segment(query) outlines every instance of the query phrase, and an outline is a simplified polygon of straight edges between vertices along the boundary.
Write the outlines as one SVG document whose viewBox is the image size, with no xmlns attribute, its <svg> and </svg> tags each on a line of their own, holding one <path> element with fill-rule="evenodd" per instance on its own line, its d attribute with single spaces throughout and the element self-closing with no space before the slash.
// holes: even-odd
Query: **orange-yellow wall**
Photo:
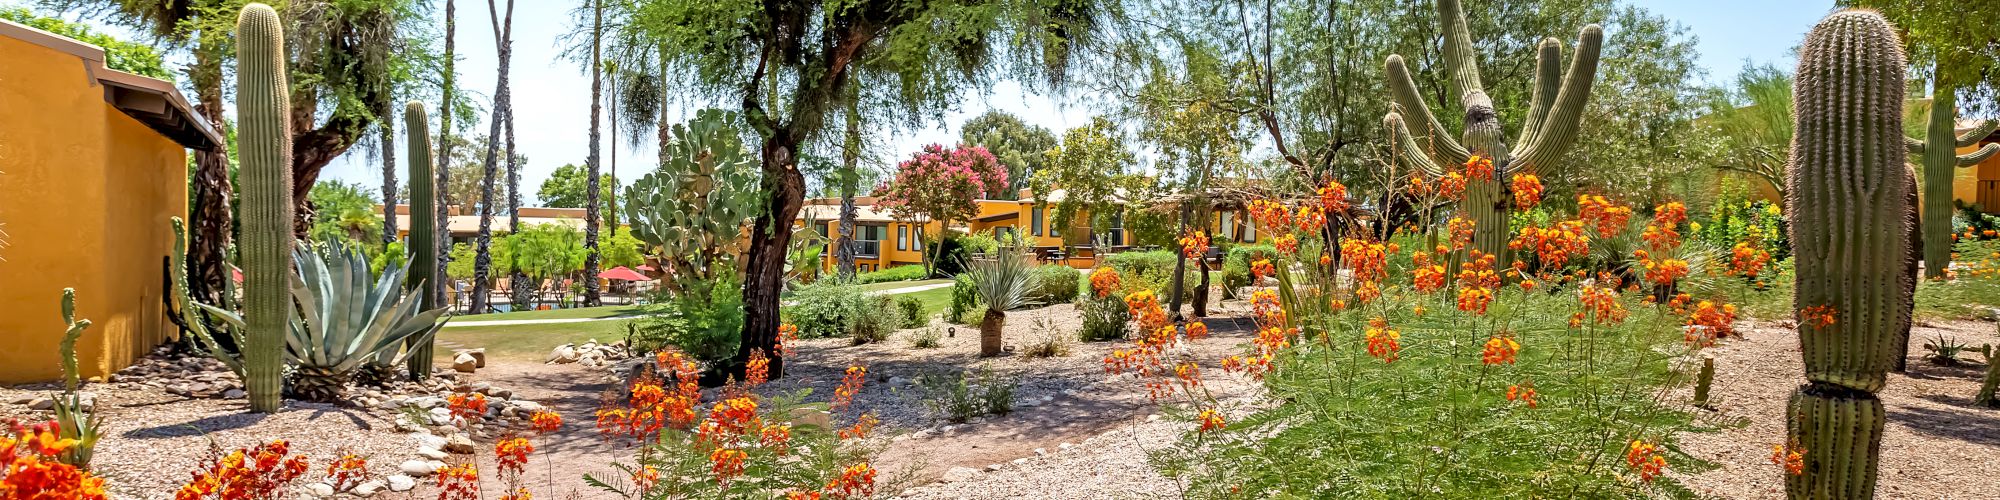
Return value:
<svg viewBox="0 0 2000 500">
<path fill-rule="evenodd" d="M 186 156 L 183 148 L 105 103 L 104 91 L 75 55 L 0 36 L 0 222 L 6 244 L 0 247 L 0 384 L 52 380 L 61 376 L 57 346 L 64 329 L 58 309 L 62 288 L 77 289 L 78 316 L 94 322 L 77 345 L 83 376 L 89 377 L 120 369 L 168 338 L 174 330 L 163 314 L 162 263 L 172 244 L 169 217 L 186 215 Z"/>
<path fill-rule="evenodd" d="M 1994 184 L 2000 184 L 2000 155 L 1996 155 L 1976 165 L 1958 169 L 1955 173 L 1953 185 L 1953 193 L 1956 200 L 1978 206 L 1985 213 L 2000 213 L 2000 187 Z M 1979 145 L 1957 149 L 1958 154 L 1966 154 L 1976 151 Z M 1981 191 L 1982 183 L 1986 191 L 1982 198 Z"/>
<path fill-rule="evenodd" d="M 1038 237 L 1029 228 L 1032 223 L 1031 201 L 995 200 L 977 200 L 979 210 L 973 220 L 963 222 L 965 229 L 975 232 L 994 230 L 998 228 L 1011 227 L 1031 246 L 1046 247 L 1066 246 L 1062 231 L 1044 231 Z M 897 250 L 895 244 L 898 227 L 912 227 L 911 239 L 915 241 L 914 225 L 897 222 L 887 223 L 880 259 L 857 258 L 857 265 L 872 266 L 879 270 L 897 266 L 921 264 L 922 255 L 912 242 L 905 250 Z M 1068 262 L 1072 267 L 1087 268 L 1094 264 L 1094 257 L 1086 255 L 1072 258 Z M 1076 230 L 1088 231 L 1088 213 L 1079 213 L 1073 225 Z M 823 258 L 826 270 L 830 271 L 836 268 L 837 262 L 829 251 Z M 935 222 L 923 224 L 926 235 L 936 235 L 941 226 Z M 1045 205 L 1043 224 L 1053 227 L 1052 217 L 1046 210 L 1053 205 Z M 1131 233 L 1126 231 L 1124 240 L 1113 244 L 1122 245 L 1130 244 Z M 834 230 L 829 232 L 828 238 L 837 238 L 837 223 Z"/>
</svg>

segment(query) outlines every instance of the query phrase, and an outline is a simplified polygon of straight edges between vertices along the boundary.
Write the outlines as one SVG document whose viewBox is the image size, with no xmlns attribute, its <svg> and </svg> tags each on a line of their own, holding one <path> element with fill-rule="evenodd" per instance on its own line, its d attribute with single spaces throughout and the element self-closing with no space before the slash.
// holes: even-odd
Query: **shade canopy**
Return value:
<svg viewBox="0 0 2000 500">
<path fill-rule="evenodd" d="M 614 280 L 637 281 L 646 281 L 652 279 L 642 274 L 624 266 L 620 266 L 599 273 L 597 277 Z"/>
</svg>

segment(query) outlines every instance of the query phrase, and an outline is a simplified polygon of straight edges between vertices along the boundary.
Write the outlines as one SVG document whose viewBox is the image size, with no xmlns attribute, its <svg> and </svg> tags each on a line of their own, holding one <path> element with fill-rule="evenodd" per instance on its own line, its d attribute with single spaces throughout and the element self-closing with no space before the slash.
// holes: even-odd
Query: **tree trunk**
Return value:
<svg viewBox="0 0 2000 500">
<path fill-rule="evenodd" d="M 509 234 L 519 234 L 521 230 L 519 211 L 521 205 L 519 167 L 517 159 L 513 117 L 511 112 L 504 116 L 505 123 L 507 168 L 508 174 Z M 516 311 L 524 310 L 531 296 L 531 281 L 517 266 L 510 263 L 512 294 L 509 298 L 510 309 Z"/>
<path fill-rule="evenodd" d="M 446 0 L 445 19 L 445 43 L 442 105 L 440 109 L 440 128 L 438 133 L 437 152 L 434 156 L 434 185 L 438 191 L 435 216 L 435 242 L 437 246 L 434 262 L 430 263 L 436 269 L 433 275 L 440 278 L 426 290 L 434 297 L 434 304 L 449 306 L 444 294 L 451 244 L 449 226 L 449 203 L 445 192 L 448 185 L 451 160 L 454 106 L 456 98 L 455 75 L 455 0 Z"/>
<path fill-rule="evenodd" d="M 585 255 L 583 283 L 584 287 L 583 307 L 593 307 L 600 305 L 600 293 L 597 276 L 600 264 L 600 250 L 598 238 L 600 215 L 600 148 L 602 97 L 601 53 L 603 0 L 595 0 L 593 4 L 594 14 L 591 61 L 592 82 L 589 138 L 588 171 L 586 186 Z"/>
<path fill-rule="evenodd" d="M 731 371 L 740 371 L 746 364 L 752 351 L 760 349 L 768 354 L 770 379 L 775 380 L 783 376 L 783 359 L 776 347 L 779 322 L 779 293 L 782 287 L 786 253 L 792 233 L 790 226 L 802 207 L 805 182 L 802 173 L 797 169 L 795 153 L 799 141 L 790 130 L 779 128 L 769 132 L 760 153 L 764 183 L 768 193 L 767 209 L 758 216 L 750 232 L 750 246 L 746 257 L 744 300 L 746 316 L 738 353 L 730 360 Z"/>
<path fill-rule="evenodd" d="M 855 200 L 858 189 L 858 177 L 857 164 L 860 156 L 861 138 L 859 130 L 860 122 L 856 105 L 850 100 L 842 152 L 843 160 L 839 181 L 842 200 L 839 216 L 839 227 L 834 249 L 839 276 L 845 279 L 852 279 L 856 273 L 856 259 L 853 236 L 858 210 Z"/>
<path fill-rule="evenodd" d="M 499 168 L 498 158 L 505 117 L 511 113 L 511 98 L 508 78 L 510 62 L 512 0 L 508 0 L 508 6 L 504 17 L 493 15 L 493 24 L 499 61 L 495 95 L 484 161 L 481 198 L 479 210 L 480 218 L 476 247 L 475 273 L 469 303 L 469 314 L 480 314 L 489 311 L 488 294 L 492 261 L 490 252 L 495 183 Z M 494 0 L 488 0 L 489 14 L 497 14 Z"/>
<path fill-rule="evenodd" d="M 1004 312 L 988 308 L 980 324 L 980 342 L 981 348 L 980 357 L 991 357 L 1000 355 L 1002 351 L 1002 335 L 1006 316 Z"/>
<path fill-rule="evenodd" d="M 1185 248 L 1177 244 L 1174 248 L 1176 255 L 1176 261 L 1171 283 L 1169 299 L 1170 304 L 1169 313 L 1169 318 L 1176 321 L 1181 320 L 1181 299 L 1184 291 L 1183 286 L 1187 258 Z M 1184 202 L 1180 208 L 1179 229 L 1178 234 L 1185 236 L 1188 232 L 1190 209 Z"/>
<path fill-rule="evenodd" d="M 383 117 L 379 124 L 380 144 L 383 173 L 383 185 L 382 190 L 384 223 L 381 238 L 385 248 L 397 241 L 399 233 L 396 216 L 396 198 L 397 188 L 396 163 L 394 133 L 394 120 L 391 113 L 393 106 L 384 107 L 384 112 L 379 115 Z"/>
<path fill-rule="evenodd" d="M 226 255 L 233 234 L 232 187 L 227 144 L 219 144 L 214 151 L 195 151 L 195 167 L 190 205 L 194 227 L 187 247 L 190 296 L 200 302 L 226 307 L 235 300 L 228 292 L 232 277 Z M 217 131 L 225 130 L 221 59 L 215 52 L 218 48 L 202 46 L 195 49 L 196 63 L 190 70 L 190 79 L 195 87 L 198 103 L 196 111 Z M 234 337 L 227 335 L 216 335 L 215 339 L 227 349 L 235 349 Z M 205 322 L 209 315 L 199 315 Z"/>
</svg>

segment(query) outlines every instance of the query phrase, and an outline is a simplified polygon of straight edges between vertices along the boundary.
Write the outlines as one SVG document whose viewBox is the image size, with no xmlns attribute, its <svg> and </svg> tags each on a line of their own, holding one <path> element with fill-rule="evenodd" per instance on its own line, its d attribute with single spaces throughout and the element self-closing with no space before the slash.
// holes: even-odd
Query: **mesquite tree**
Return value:
<svg viewBox="0 0 2000 500">
<path fill-rule="evenodd" d="M 1451 167 L 1467 163 L 1475 156 L 1491 160 L 1493 168 L 1490 176 L 1468 176 L 1461 208 L 1475 224 L 1472 248 L 1490 255 L 1503 255 L 1508 239 L 1508 215 L 1511 195 L 1505 191 L 1509 176 L 1519 173 L 1532 174 L 1558 160 L 1577 136 L 1579 124 L 1595 76 L 1603 37 L 1602 29 L 1593 23 L 1580 31 L 1577 49 L 1566 72 L 1560 67 L 1562 43 L 1554 38 L 1544 39 L 1539 45 L 1531 105 L 1519 138 L 1510 150 L 1495 106 L 1484 88 L 1464 13 L 1458 0 L 1437 0 L 1436 6 L 1444 31 L 1443 54 L 1451 76 L 1451 88 L 1462 102 L 1465 115 L 1462 139 L 1453 140 L 1423 98 L 1401 56 L 1392 54 L 1384 64 L 1396 110 L 1387 114 L 1383 124 L 1393 133 L 1399 157 L 1431 177 L 1445 176 Z"/>
</svg>

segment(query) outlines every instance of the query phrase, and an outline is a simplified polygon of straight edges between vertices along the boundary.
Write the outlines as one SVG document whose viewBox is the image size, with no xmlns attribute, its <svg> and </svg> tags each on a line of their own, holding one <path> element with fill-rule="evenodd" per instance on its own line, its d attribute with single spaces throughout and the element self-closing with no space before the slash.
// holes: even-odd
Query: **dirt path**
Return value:
<svg viewBox="0 0 2000 500">
<path fill-rule="evenodd" d="M 1908 374 L 1891 373 L 1886 387 L 1880 394 L 1889 415 L 1881 450 L 1878 499 L 1960 499 L 1993 498 L 2000 483 L 1993 472 L 2000 468 L 2000 409 L 1976 408 L 1970 401 L 1979 386 L 1984 366 L 1943 367 L 1922 358 L 1928 353 L 1923 346 L 1941 334 L 1969 345 L 2000 344 L 1992 323 L 1957 321 L 1918 326 L 1912 333 Z M 1792 391 L 1805 380 L 1796 331 L 1786 325 L 1762 322 L 1749 329 L 1745 337 L 1709 351 L 1717 361 L 1713 394 L 1719 399 L 1714 412 L 1695 410 L 1707 424 L 1722 428 L 1717 432 L 1684 433 L 1679 437 L 1687 453 L 1717 464 L 1719 468 L 1698 474 L 1676 476 L 1696 492 L 1727 498 L 1783 498 L 1783 483 L 1778 470 L 1767 458 L 1785 433 L 1785 407 Z M 1979 360 L 1978 354 L 1964 353 L 1962 359 Z"/>
</svg>

